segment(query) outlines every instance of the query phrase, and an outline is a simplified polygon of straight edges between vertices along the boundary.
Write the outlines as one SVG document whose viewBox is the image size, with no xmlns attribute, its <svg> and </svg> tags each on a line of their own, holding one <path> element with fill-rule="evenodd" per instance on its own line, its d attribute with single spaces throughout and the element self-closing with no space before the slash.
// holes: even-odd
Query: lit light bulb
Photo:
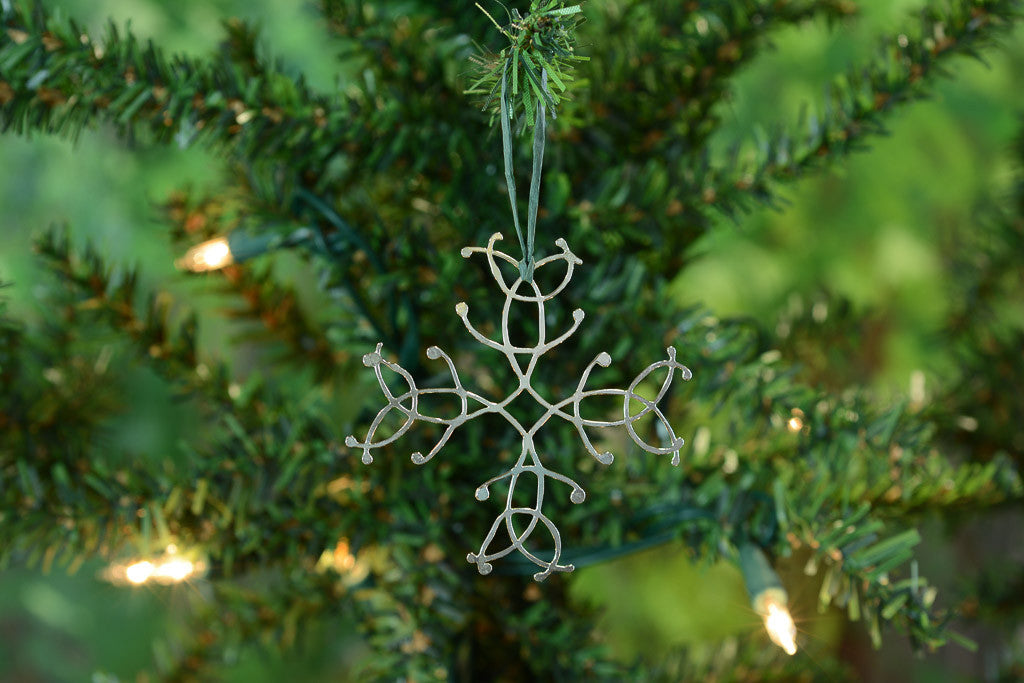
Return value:
<svg viewBox="0 0 1024 683">
<path fill-rule="evenodd" d="M 794 409 L 790 418 L 787 422 L 788 429 L 792 432 L 798 432 L 804 427 L 803 412 L 799 409 Z"/>
<path fill-rule="evenodd" d="M 796 627 L 788 609 L 788 596 L 777 574 L 769 562 L 763 550 L 750 542 L 739 547 L 740 567 L 751 598 L 752 609 L 764 620 L 765 629 L 771 640 L 789 655 L 796 654 Z"/>
<path fill-rule="evenodd" d="M 195 569 L 195 565 L 190 561 L 178 558 L 166 561 L 157 566 L 155 573 L 155 577 L 159 580 L 163 580 L 169 582 L 179 582 L 183 581 L 191 576 Z"/>
<path fill-rule="evenodd" d="M 219 237 L 199 244 L 192 248 L 180 259 L 175 264 L 180 268 L 196 272 L 202 272 L 220 269 L 235 262 L 227 237 Z"/>
<path fill-rule="evenodd" d="M 199 576 L 207 571 L 203 560 L 177 555 L 178 548 L 171 543 L 162 556 L 135 560 L 127 564 L 115 564 L 108 567 L 102 574 L 105 579 L 116 584 L 142 585 L 151 582 L 166 584 L 179 583 Z"/>
<path fill-rule="evenodd" d="M 146 582 L 154 573 L 155 567 L 150 561 L 140 561 L 127 566 L 124 571 L 125 578 L 131 583 L 136 585 L 140 585 Z"/>
<path fill-rule="evenodd" d="M 347 538 L 340 538 L 334 547 L 326 549 L 317 562 L 316 569 L 318 573 L 333 571 L 340 575 L 340 584 L 346 588 L 358 585 L 366 579 L 371 569 L 373 550 L 364 547 L 354 554 Z"/>
<path fill-rule="evenodd" d="M 796 642 L 796 626 L 786 606 L 769 601 L 766 606 L 767 610 L 763 616 L 766 630 L 771 640 L 789 655 L 794 655 L 797 649 Z"/>
<path fill-rule="evenodd" d="M 349 543 L 347 538 L 341 538 L 337 544 L 333 552 L 333 561 L 336 569 L 340 571 L 350 571 L 355 567 L 356 561 L 356 557 L 351 553 Z"/>
</svg>

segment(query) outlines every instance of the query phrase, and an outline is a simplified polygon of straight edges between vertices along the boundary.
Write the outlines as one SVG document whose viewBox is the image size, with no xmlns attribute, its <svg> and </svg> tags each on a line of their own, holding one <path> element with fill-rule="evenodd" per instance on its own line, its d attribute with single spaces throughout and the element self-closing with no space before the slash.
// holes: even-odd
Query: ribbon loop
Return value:
<svg viewBox="0 0 1024 683">
<path fill-rule="evenodd" d="M 538 98 L 536 110 L 536 119 L 534 128 L 533 157 L 527 224 L 527 234 L 524 240 L 518 215 L 516 190 L 513 167 L 511 135 L 507 88 L 508 78 L 508 62 L 506 61 L 502 74 L 500 110 L 505 177 L 513 216 L 513 222 L 524 258 L 519 263 L 519 270 L 524 282 L 531 284 L 536 263 L 534 252 L 537 217 L 539 209 L 539 197 L 546 137 L 546 116 L 544 98 Z M 546 68 L 541 71 L 541 85 L 545 95 L 548 91 Z"/>
</svg>

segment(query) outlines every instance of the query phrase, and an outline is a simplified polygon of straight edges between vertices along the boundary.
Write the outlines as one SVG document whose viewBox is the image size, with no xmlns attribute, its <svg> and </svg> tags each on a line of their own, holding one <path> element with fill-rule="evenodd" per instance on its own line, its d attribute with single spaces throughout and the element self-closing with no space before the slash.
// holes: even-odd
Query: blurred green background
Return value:
<svg viewBox="0 0 1024 683">
<path fill-rule="evenodd" d="M 958 61 L 951 79 L 940 82 L 932 100 L 901 110 L 890 121 L 891 133 L 832 171 L 792 186 L 782 210 L 759 209 L 735 221 L 726 219 L 692 247 L 691 264 L 673 283 L 680 301 L 704 304 L 720 315 L 749 315 L 772 327 L 784 316 L 830 295 L 883 322 L 869 382 L 883 397 L 907 393 L 913 373 L 922 371 L 930 388 L 954 363 L 936 331 L 948 309 L 944 264 L 958 235 L 977 229 L 979 214 L 1008 195 L 1016 169 L 1010 146 L 1020 131 L 1024 94 L 1024 32 L 1017 31 L 1002 50 L 986 55 L 987 63 Z M 185 293 L 199 290 L 172 269 L 173 257 L 156 207 L 175 187 L 217 185 L 219 161 L 199 149 L 129 149 L 105 129 L 86 133 L 76 144 L 49 138 L 0 137 L 0 280 L 14 284 L 4 291 L 18 316 L 37 318 L 46 304 L 37 287 L 42 275 L 30 252 L 30 234 L 53 223 L 68 223 L 76 240 L 91 240 L 114 261 L 139 263 L 148 285 Z M 111 586 L 98 579 L 99 565 L 87 564 L 72 577 L 9 569 L 0 574 L 0 680 L 80 681 L 97 672 L 129 681 L 161 655 L 161 637 L 181 628 L 186 593 L 203 590 L 203 585 L 131 588 Z M 702 657 L 734 643 L 764 637 L 733 567 L 693 567 L 680 548 L 662 548 L 625 560 L 577 572 L 573 595 L 606 608 L 599 628 L 620 656 L 663 656 L 683 644 Z M 734 143 L 752 150 L 761 136 L 792 125 L 804 105 L 813 110 L 829 78 L 873 56 L 880 37 L 913 27 L 919 2 L 904 0 L 862 1 L 859 16 L 840 26 L 811 23 L 773 33 L 774 46 L 738 75 L 731 97 L 715 111 L 724 123 L 715 140 L 715 153 L 723 157 Z M 202 55 L 216 48 L 222 19 L 236 16 L 262 24 L 265 48 L 325 92 L 344 86 L 333 57 L 334 50 L 313 9 L 265 0 L 182 0 L 174 4 L 140 0 L 47 0 L 97 32 L 109 18 L 170 50 Z M 344 614 L 334 622 L 316 626 L 298 650 L 283 657 L 240 651 L 233 680 L 337 680 L 361 651 Z M 188 415 L 153 377 L 141 372 L 132 389 L 135 407 L 111 426 L 111 451 L 166 456 Z M 904 645 L 894 641 L 883 653 L 878 675 L 945 681 L 955 671 L 967 677 L 981 655 L 947 654 L 903 668 Z M 813 645 L 837 648 L 843 620 L 814 612 L 815 587 L 799 580 L 799 564 L 792 562 L 794 614 Z M 953 586 L 958 563 L 952 548 L 939 540 L 925 545 L 921 569 L 940 586 Z M 203 346 L 213 355 L 233 330 L 216 313 L 225 303 L 207 295 L 197 302 L 203 314 Z M 1006 314 L 1024 322 L 1024 296 L 1006 303 Z M 630 591 L 608 589 L 630 584 Z"/>
</svg>

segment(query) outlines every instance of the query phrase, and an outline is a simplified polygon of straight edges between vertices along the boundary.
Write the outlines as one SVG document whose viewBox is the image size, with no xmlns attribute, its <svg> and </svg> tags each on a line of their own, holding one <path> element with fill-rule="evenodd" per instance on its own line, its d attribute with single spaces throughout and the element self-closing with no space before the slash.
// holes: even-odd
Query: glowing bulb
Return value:
<svg viewBox="0 0 1024 683">
<path fill-rule="evenodd" d="M 355 556 L 351 553 L 348 539 L 342 537 L 337 544 L 333 552 L 333 559 L 335 567 L 338 571 L 350 571 L 355 567 L 356 561 Z"/>
<path fill-rule="evenodd" d="M 141 561 L 130 565 L 125 568 L 125 577 L 131 584 L 140 585 L 146 582 L 154 574 L 155 566 L 150 561 Z"/>
<path fill-rule="evenodd" d="M 167 584 L 179 583 L 202 575 L 206 570 L 205 561 L 193 557 L 177 555 L 178 547 L 171 543 L 162 556 L 135 560 L 128 564 L 115 564 L 108 567 L 102 574 L 104 578 L 116 584 L 125 584 L 140 585 L 152 582 Z"/>
<path fill-rule="evenodd" d="M 318 561 L 316 567 L 318 573 L 333 571 L 340 575 L 340 584 L 346 587 L 356 586 L 366 579 L 371 569 L 373 550 L 364 547 L 354 554 L 347 538 L 340 538 L 333 548 L 329 548 L 324 551 Z"/>
<path fill-rule="evenodd" d="M 771 640 L 789 655 L 794 655 L 797 649 L 796 644 L 796 626 L 787 608 L 770 601 L 767 605 L 767 612 L 763 615 L 766 630 Z"/>
<path fill-rule="evenodd" d="M 798 417 L 794 416 L 789 419 L 788 424 L 789 431 L 796 432 L 803 428 L 803 421 Z"/>
<path fill-rule="evenodd" d="M 201 272 L 220 269 L 235 262 L 227 237 L 220 237 L 200 244 L 190 249 L 185 256 L 177 261 L 176 266 L 195 272 Z"/>
<path fill-rule="evenodd" d="M 194 564 L 190 561 L 182 559 L 172 559 L 161 564 L 156 568 L 155 575 L 157 578 L 173 582 L 179 582 L 184 580 L 191 576 L 194 570 Z"/>
<path fill-rule="evenodd" d="M 763 619 L 766 631 L 772 641 L 790 655 L 796 654 L 796 627 L 788 609 L 788 596 L 777 574 L 770 564 L 764 552 L 754 544 L 746 543 L 739 548 L 740 567 L 750 595 L 753 611 Z"/>
</svg>

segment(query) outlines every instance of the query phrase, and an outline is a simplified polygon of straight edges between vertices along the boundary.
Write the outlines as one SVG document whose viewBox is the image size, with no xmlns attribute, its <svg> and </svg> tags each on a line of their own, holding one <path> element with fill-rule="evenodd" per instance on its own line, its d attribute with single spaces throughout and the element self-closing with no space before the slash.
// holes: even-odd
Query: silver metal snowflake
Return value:
<svg viewBox="0 0 1024 683">
<path fill-rule="evenodd" d="M 573 310 L 573 323 L 567 331 L 549 341 L 547 337 L 545 303 L 564 291 L 581 260 L 570 251 L 564 239 L 555 240 L 562 252 L 537 261 L 535 270 L 564 260 L 567 270 L 560 284 L 545 295 L 534 280 L 526 284 L 520 276 L 509 287 L 499 267 L 499 260 L 517 267 L 517 260 L 493 247 L 502 235 L 494 233 L 486 248 L 466 247 L 460 252 L 465 259 L 476 253 L 486 254 L 492 275 L 505 296 L 500 325 L 501 340 L 490 339 L 479 332 L 469 320 L 469 306 L 461 301 L 454 308 L 471 335 L 480 343 L 502 353 L 519 379 L 519 386 L 501 401 L 493 401 L 464 387 L 452 358 L 436 345 L 426 349 L 428 359 L 444 359 L 455 386 L 420 389 L 406 369 L 381 357 L 382 344 L 362 358 L 365 365 L 373 369 L 388 403 L 373 419 L 364 442 L 348 435 L 346 445 L 362 449 L 362 463 L 369 464 L 374 460 L 371 451 L 395 442 L 418 421 L 443 425 L 447 428 L 428 454 L 412 453 L 411 460 L 420 466 L 433 458 L 462 424 L 486 414 L 500 414 L 522 437 L 522 451 L 511 469 L 482 483 L 474 496 L 482 502 L 489 498 L 491 485 L 507 478 L 510 482 L 503 512 L 498 515 L 477 552 L 467 554 L 467 561 L 475 563 L 481 575 L 492 572 L 492 561 L 517 551 L 544 570 L 534 574 L 534 580 L 542 581 L 553 572 L 573 572 L 572 564 L 560 564 L 562 545 L 559 529 L 542 511 L 547 481 L 553 480 L 570 486 L 570 501 L 579 505 L 586 498 L 583 488 L 572 479 L 543 465 L 534 442 L 539 430 L 554 416 L 574 425 L 588 453 L 606 466 L 613 461 L 613 454 L 596 450 L 586 429 L 624 426 L 632 440 L 644 450 L 656 454 L 672 454 L 672 465 L 679 465 L 679 449 L 685 441 L 677 436 L 658 405 L 669 390 L 677 369 L 685 380 L 691 379 L 691 371 L 676 361 L 676 349 L 668 347 L 668 358 L 651 365 L 633 380 L 628 389 L 584 389 L 586 383 L 595 366 L 608 367 L 612 359 L 605 351 L 597 355 L 585 369 L 573 394 L 553 404 L 547 400 L 530 385 L 540 357 L 573 335 L 585 317 L 583 309 Z M 517 346 L 510 341 L 509 320 L 513 301 L 537 305 L 538 337 L 535 346 Z M 580 416 L 581 401 L 594 396 L 622 397 L 622 419 L 594 420 Z M 461 407 L 457 416 L 446 418 L 424 414 L 420 398 L 427 395 L 448 395 L 457 400 Z M 664 429 L 668 447 L 648 446 L 635 431 L 634 422 L 652 413 Z M 507 411 L 508 405 L 525 392 L 545 411 L 532 425 L 526 426 Z M 552 536 L 554 548 L 552 559 L 543 559 L 524 547 L 527 540 L 541 524 Z M 512 498 L 521 477 L 530 474 L 536 478 L 536 503 L 531 507 L 515 506 Z M 669 369 L 655 399 L 649 400 L 636 393 L 637 387 L 660 367 Z M 376 432 L 389 413 L 398 410 L 405 420 L 392 435 L 374 442 Z M 388 388 L 381 370 L 386 367 L 401 377 L 409 389 L 397 396 Z M 508 535 L 510 544 L 494 552 L 490 549 L 503 526 Z M 513 521 L 516 515 L 525 517 L 525 527 L 518 532 Z M 629 412 L 632 400 L 643 406 L 636 414 Z M 526 285 L 533 294 L 519 294 Z"/>
</svg>

